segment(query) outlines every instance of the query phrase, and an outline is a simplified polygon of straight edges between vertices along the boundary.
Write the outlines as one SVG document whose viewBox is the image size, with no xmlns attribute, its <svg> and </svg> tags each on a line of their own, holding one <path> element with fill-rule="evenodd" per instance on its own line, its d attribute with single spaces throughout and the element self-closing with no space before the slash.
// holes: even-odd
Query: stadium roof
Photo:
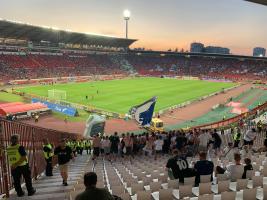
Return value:
<svg viewBox="0 0 267 200">
<path fill-rule="evenodd" d="M 24 23 L 20 22 L 16 22 L 0 19 L 0 38 L 8 38 L 12 39 L 25 40 L 35 42 L 48 41 L 52 43 L 78 44 L 83 44 L 99 46 L 108 47 L 121 47 L 125 48 L 130 46 L 133 42 L 137 41 L 135 39 L 131 39 L 119 38 L 111 36 L 92 34 L 83 33 L 75 32 L 67 30 L 61 30 L 57 28 L 49 27 L 38 26 Z"/>
<path fill-rule="evenodd" d="M 267 5 L 267 0 L 245 0 L 247 1 L 256 3 L 264 5 Z"/>
</svg>

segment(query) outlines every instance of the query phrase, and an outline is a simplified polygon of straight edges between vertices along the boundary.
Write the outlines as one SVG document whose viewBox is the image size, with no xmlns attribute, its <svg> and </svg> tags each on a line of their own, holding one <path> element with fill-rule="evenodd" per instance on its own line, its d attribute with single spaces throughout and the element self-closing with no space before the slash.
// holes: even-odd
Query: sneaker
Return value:
<svg viewBox="0 0 267 200">
<path fill-rule="evenodd" d="M 64 186 L 68 186 L 68 183 L 66 182 L 63 183 Z"/>
<path fill-rule="evenodd" d="M 17 196 L 19 197 L 23 197 L 25 194 L 23 191 L 22 193 L 18 193 Z"/>
<path fill-rule="evenodd" d="M 36 189 L 33 188 L 31 192 L 28 192 L 28 196 L 31 196 L 35 194 L 36 193 Z"/>
</svg>

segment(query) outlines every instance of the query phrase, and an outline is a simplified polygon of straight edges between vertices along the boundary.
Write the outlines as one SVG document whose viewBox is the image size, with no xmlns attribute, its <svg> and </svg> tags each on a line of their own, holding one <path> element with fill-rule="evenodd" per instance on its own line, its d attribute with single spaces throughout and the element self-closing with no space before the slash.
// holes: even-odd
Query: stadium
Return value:
<svg viewBox="0 0 267 200">
<path fill-rule="evenodd" d="M 120 37 L 74 31 L 10 20 L 0 19 L 0 183 L 0 199 L 82 199 L 79 194 L 92 188 L 83 183 L 87 172 L 94 172 L 98 178 L 93 188 L 104 188 L 112 197 L 102 199 L 143 199 L 267 199 L 267 168 L 266 164 L 267 140 L 266 124 L 267 96 L 267 58 L 264 51 L 252 56 L 229 53 L 226 48 L 206 46 L 200 43 L 192 42 L 190 51 L 167 50 L 169 51 L 135 48 L 138 42 L 138 38 L 129 39 L 128 28 L 131 16 L 130 11 L 126 10 L 123 17 L 126 23 L 126 37 Z M 12 137 L 19 134 L 20 142 L 27 152 L 26 165 L 30 170 L 28 174 L 35 190 L 29 191 L 29 179 L 25 178 L 25 171 L 16 179 L 9 149 L 12 144 Z M 69 172 L 68 185 L 62 174 L 62 167 L 55 147 L 61 147 L 62 140 L 71 148 L 73 161 L 67 162 Z M 53 178 L 47 175 L 48 160 L 45 155 L 46 140 L 50 142 L 53 155 L 49 162 L 54 172 Z M 195 164 L 204 160 L 213 164 L 212 171 L 200 174 Z M 180 168 L 177 177 L 170 163 L 173 158 L 183 157 L 186 167 L 176 164 Z M 244 2 L 249 6 L 256 4 L 266 10 L 267 1 L 262 0 Z M 233 173 L 227 166 L 243 166 Z M 27 185 L 23 184 L 21 193 L 20 181 L 22 174 Z M 247 158 L 251 163 L 251 168 L 245 172 Z M 115 136 L 119 138 L 115 148 L 115 154 L 113 144 Z M 19 160 L 16 168 L 24 167 Z M 29 196 L 22 197 L 26 188 Z M 96 199 L 88 194 L 87 199 Z M 100 150 L 100 158 L 96 152 Z"/>
</svg>

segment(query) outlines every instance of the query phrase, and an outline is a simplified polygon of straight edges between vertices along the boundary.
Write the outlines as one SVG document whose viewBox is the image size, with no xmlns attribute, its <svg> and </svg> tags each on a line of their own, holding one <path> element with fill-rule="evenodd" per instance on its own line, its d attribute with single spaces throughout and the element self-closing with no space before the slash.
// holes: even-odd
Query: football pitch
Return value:
<svg viewBox="0 0 267 200">
<path fill-rule="evenodd" d="M 88 106 L 92 106 L 106 111 L 110 111 L 124 114 L 127 113 L 132 106 L 140 104 L 154 96 L 158 97 L 155 109 L 156 112 L 163 109 L 188 101 L 194 100 L 206 95 L 219 91 L 225 88 L 233 87 L 236 83 L 212 82 L 197 80 L 182 80 L 162 78 L 135 78 L 131 79 L 114 80 L 104 81 L 100 81 L 81 83 L 71 83 L 51 85 L 46 85 L 30 86 L 18 89 L 28 94 L 33 94 L 39 96 L 48 97 L 48 90 L 54 89 L 66 91 L 67 101 Z"/>
</svg>

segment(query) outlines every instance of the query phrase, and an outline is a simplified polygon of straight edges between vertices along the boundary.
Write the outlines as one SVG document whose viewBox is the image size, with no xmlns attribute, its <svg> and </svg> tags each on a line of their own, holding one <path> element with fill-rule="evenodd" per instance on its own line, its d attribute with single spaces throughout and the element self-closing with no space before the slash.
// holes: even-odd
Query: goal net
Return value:
<svg viewBox="0 0 267 200">
<path fill-rule="evenodd" d="M 66 91 L 62 90 L 58 90 L 54 89 L 52 90 L 48 90 L 48 98 L 58 100 L 66 100 Z"/>
</svg>

